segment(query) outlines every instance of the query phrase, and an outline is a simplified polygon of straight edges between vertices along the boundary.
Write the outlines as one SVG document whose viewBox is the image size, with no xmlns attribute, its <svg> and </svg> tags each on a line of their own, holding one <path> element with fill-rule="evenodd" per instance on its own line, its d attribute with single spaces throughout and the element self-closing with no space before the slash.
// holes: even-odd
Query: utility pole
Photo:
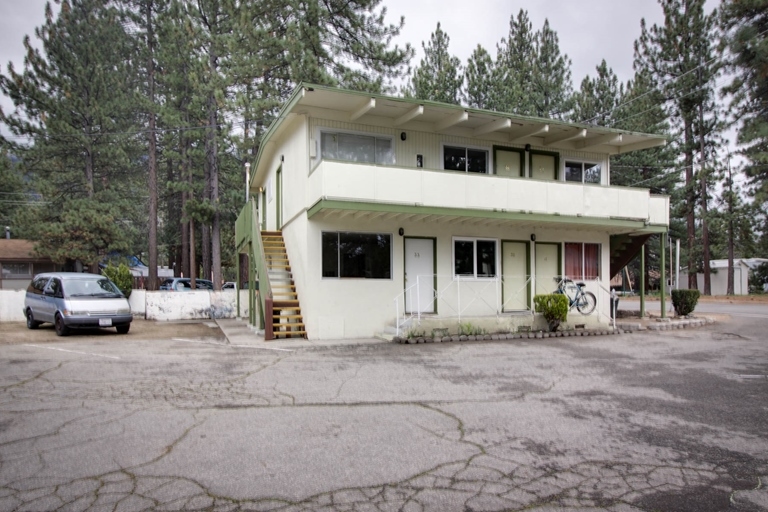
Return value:
<svg viewBox="0 0 768 512">
<path fill-rule="evenodd" d="M 734 295 L 734 208 L 733 181 L 731 167 L 730 151 L 728 154 L 728 185 L 727 200 L 728 222 L 728 264 L 727 287 L 726 295 Z"/>
</svg>

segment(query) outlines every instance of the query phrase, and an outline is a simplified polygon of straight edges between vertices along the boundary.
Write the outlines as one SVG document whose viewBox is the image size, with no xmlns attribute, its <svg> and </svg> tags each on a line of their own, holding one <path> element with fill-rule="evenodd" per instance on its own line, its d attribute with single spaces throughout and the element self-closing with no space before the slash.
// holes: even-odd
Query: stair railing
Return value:
<svg viewBox="0 0 768 512">
<path fill-rule="evenodd" d="M 265 339 L 268 339 L 266 335 L 266 324 L 271 325 L 271 305 L 273 297 L 269 276 L 266 266 L 266 259 L 261 234 L 257 220 L 258 214 L 255 201 L 251 201 L 252 206 L 251 211 L 253 222 L 251 222 L 251 234 L 254 257 L 254 262 L 259 280 L 259 302 L 261 314 L 260 328 L 265 329 Z M 270 316 L 269 320 L 264 318 L 268 312 Z"/>
</svg>

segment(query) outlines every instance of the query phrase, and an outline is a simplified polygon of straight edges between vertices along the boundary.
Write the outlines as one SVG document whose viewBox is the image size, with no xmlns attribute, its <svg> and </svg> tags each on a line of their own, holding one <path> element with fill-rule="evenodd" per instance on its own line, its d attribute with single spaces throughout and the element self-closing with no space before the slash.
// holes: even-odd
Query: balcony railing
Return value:
<svg viewBox="0 0 768 512">
<path fill-rule="evenodd" d="M 309 178 L 308 205 L 312 205 L 323 199 L 358 202 L 386 203 L 416 206 L 513 212 L 640 221 L 647 224 L 668 225 L 669 199 L 665 196 L 653 196 L 645 189 L 536 180 L 523 178 L 513 178 L 446 171 L 440 171 L 329 161 L 323 161 L 315 168 Z"/>
</svg>

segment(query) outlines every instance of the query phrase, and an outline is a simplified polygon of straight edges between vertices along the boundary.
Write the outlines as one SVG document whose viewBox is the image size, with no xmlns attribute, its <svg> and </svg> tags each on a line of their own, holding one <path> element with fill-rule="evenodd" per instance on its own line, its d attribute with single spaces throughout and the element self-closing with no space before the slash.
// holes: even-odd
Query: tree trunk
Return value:
<svg viewBox="0 0 768 512">
<path fill-rule="evenodd" d="M 148 138 L 149 142 L 148 154 L 149 194 L 149 233 L 148 248 L 149 252 L 148 259 L 148 290 L 156 290 L 158 278 L 158 257 L 157 238 L 158 218 L 157 164 L 156 119 L 154 110 L 155 104 L 154 38 L 152 14 L 153 0 L 147 0 L 145 6 L 148 57 L 147 68 L 148 96 L 150 107 L 148 124 L 149 128 Z"/>
<path fill-rule="evenodd" d="M 684 125 L 685 162 L 686 208 L 687 233 L 688 285 L 688 289 L 697 289 L 697 272 L 698 268 L 695 258 L 695 192 L 693 184 L 693 152 L 692 148 L 693 138 L 693 131 L 691 122 L 686 119 Z"/>
<path fill-rule="evenodd" d="M 700 176 L 700 190 L 702 233 L 703 257 L 704 286 L 703 295 L 711 296 L 710 248 L 709 250 L 709 236 L 707 220 L 708 206 L 707 176 L 704 165 L 705 159 L 704 120 L 703 105 L 699 104 L 699 115 L 700 131 L 699 135 L 700 143 L 700 157 L 701 161 Z"/>
</svg>

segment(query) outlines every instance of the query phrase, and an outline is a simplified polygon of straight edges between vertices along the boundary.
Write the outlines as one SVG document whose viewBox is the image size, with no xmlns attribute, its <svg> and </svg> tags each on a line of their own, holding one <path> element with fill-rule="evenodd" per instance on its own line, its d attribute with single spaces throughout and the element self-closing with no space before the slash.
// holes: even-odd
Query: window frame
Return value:
<svg viewBox="0 0 768 512">
<path fill-rule="evenodd" d="M 579 183 L 585 185 L 603 185 L 603 173 L 604 163 L 589 160 L 575 159 L 564 159 L 563 168 L 563 181 L 567 183 Z M 582 168 L 581 171 L 581 181 L 568 180 L 566 170 L 569 164 L 580 164 Z M 600 166 L 599 182 L 585 182 L 586 170 L 586 166 L 592 166 Z"/>
<path fill-rule="evenodd" d="M 322 280 L 371 280 L 380 281 L 393 280 L 394 262 L 394 234 L 389 232 L 364 232 L 345 230 L 321 230 L 320 235 L 320 276 Z M 385 236 L 389 237 L 389 277 L 345 277 L 341 275 L 341 251 L 339 251 L 339 236 L 342 234 L 366 235 L 377 236 Z M 324 265 L 324 249 L 323 238 L 325 234 L 337 234 L 336 245 L 336 276 L 325 276 L 323 267 Z"/>
<path fill-rule="evenodd" d="M 602 260 L 602 243 L 592 242 L 563 242 L 563 253 L 564 275 L 572 280 L 577 281 L 601 280 L 603 271 Z M 580 246 L 580 274 L 577 276 L 573 276 L 568 273 L 568 249 L 569 245 L 576 245 Z M 597 250 L 596 260 L 597 276 L 587 276 L 587 266 L 586 261 L 587 255 L 586 246 L 595 246 Z"/>
<path fill-rule="evenodd" d="M 493 280 L 498 279 L 500 270 L 499 257 L 499 239 L 495 238 L 477 237 L 453 236 L 451 242 L 451 259 L 453 280 L 470 280 L 474 281 L 489 280 Z M 477 241 L 484 242 L 493 242 L 494 246 L 494 275 L 478 275 L 477 270 L 478 256 Z M 473 258 L 472 262 L 473 274 L 456 274 L 456 242 L 473 242 Z"/>
<path fill-rule="evenodd" d="M 323 126 L 317 128 L 316 132 L 317 156 L 317 163 L 321 162 L 325 160 L 335 162 L 340 162 L 364 165 L 393 166 L 397 166 L 396 139 L 394 135 L 381 133 L 342 129 L 338 129 Z M 326 160 L 323 156 L 323 149 L 322 142 L 323 134 L 340 134 L 369 137 L 374 138 L 374 160 L 376 156 L 375 139 L 386 139 L 390 141 L 392 150 L 392 163 L 366 162 L 356 162 L 351 160 L 347 160 L 335 158 Z"/>
<path fill-rule="evenodd" d="M 463 172 L 467 174 L 478 175 L 492 175 L 493 168 L 493 147 L 483 146 L 478 146 L 460 143 L 441 142 L 440 170 L 447 172 Z M 480 173 L 470 172 L 467 168 L 468 158 L 466 159 L 464 171 L 449 169 L 445 169 L 445 147 L 458 148 L 463 148 L 465 151 L 465 159 L 467 150 L 485 151 L 487 156 L 486 163 L 486 169 L 484 173 Z"/>
</svg>

